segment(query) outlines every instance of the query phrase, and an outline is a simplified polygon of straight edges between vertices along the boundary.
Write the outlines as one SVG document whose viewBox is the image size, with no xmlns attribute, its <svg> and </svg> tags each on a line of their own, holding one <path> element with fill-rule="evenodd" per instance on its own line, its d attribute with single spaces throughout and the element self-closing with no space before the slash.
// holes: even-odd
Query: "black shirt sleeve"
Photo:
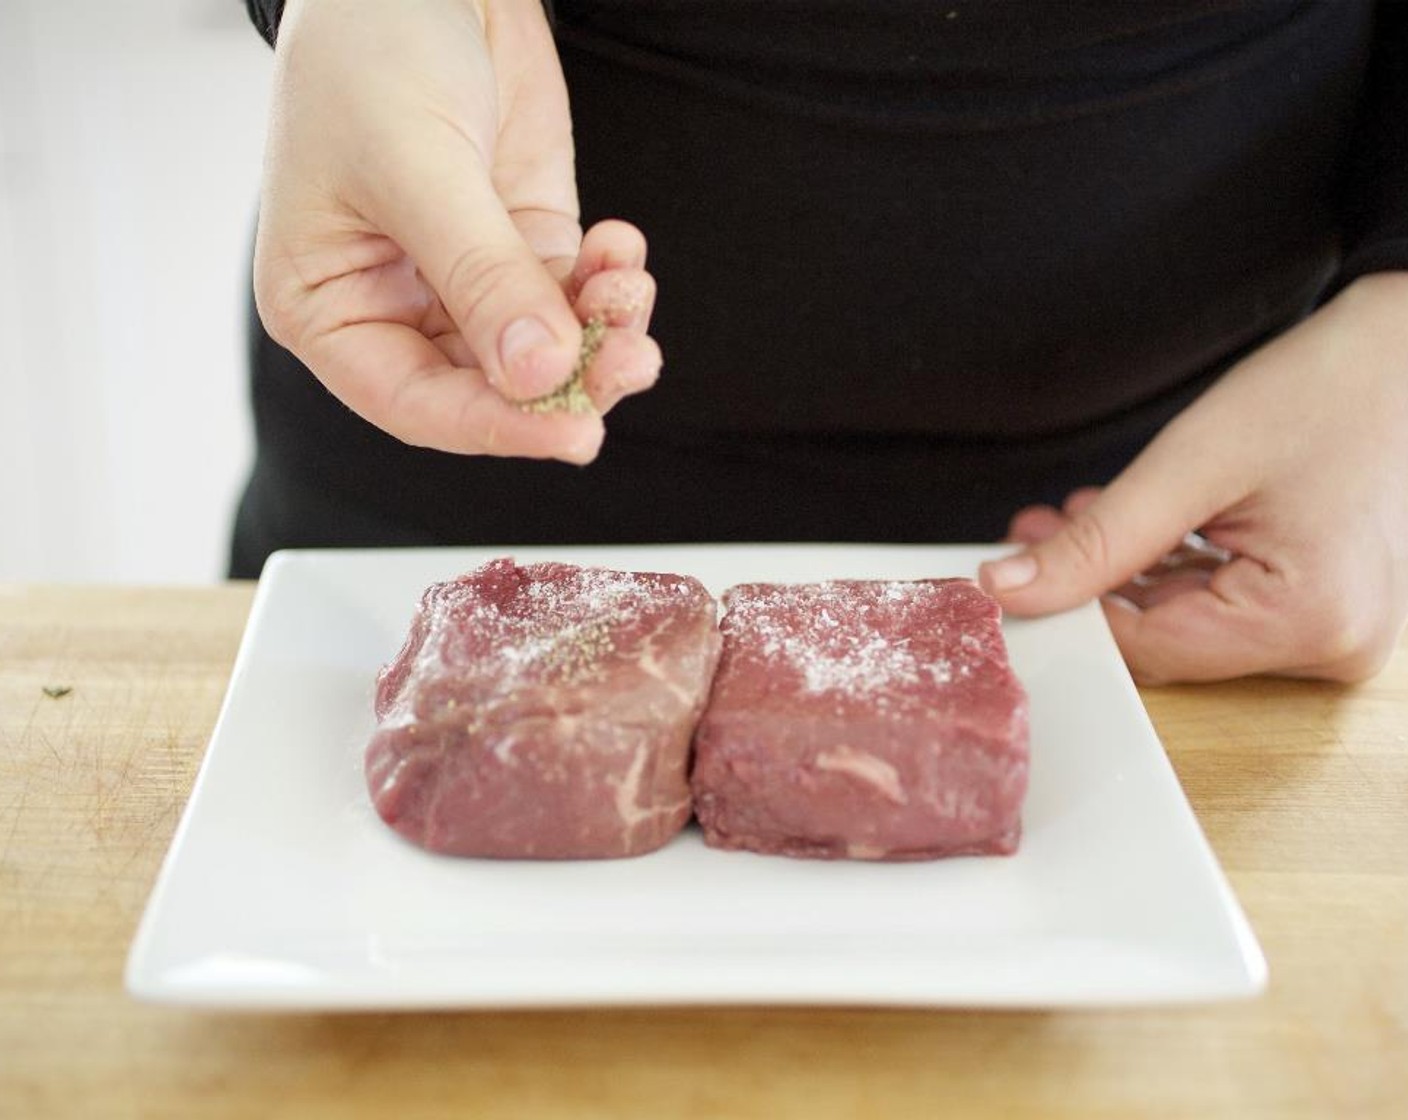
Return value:
<svg viewBox="0 0 1408 1120">
<path fill-rule="evenodd" d="M 245 0 L 250 19 L 263 38 L 272 46 L 275 41 L 284 4 L 282 0 Z"/>
<path fill-rule="evenodd" d="M 1343 205 L 1343 261 L 1334 287 L 1338 290 L 1367 273 L 1408 268 L 1408 4 L 1400 0 L 1380 0 L 1375 15 L 1373 51 L 1365 78 L 1364 96 L 1349 162 Z"/>
</svg>

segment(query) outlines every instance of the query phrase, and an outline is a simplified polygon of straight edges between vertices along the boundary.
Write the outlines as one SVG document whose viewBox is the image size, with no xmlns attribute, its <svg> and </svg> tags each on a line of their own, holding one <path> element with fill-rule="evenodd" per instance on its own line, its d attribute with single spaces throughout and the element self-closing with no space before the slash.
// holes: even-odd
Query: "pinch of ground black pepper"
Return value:
<svg viewBox="0 0 1408 1120">
<path fill-rule="evenodd" d="M 596 411 L 595 407 L 585 389 L 584 376 L 601 347 L 606 329 L 605 320 L 593 316 L 583 327 L 581 349 L 572 373 L 564 384 L 549 394 L 521 403 L 520 408 L 531 413 L 566 412 L 578 414 Z"/>
</svg>

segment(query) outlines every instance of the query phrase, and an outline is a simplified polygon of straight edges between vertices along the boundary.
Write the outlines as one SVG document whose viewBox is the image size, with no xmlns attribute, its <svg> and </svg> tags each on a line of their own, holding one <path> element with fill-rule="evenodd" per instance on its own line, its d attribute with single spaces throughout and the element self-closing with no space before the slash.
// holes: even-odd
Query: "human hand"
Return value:
<svg viewBox="0 0 1408 1120">
<path fill-rule="evenodd" d="M 1209 680 L 1264 673 L 1354 681 L 1373 675 L 1389 658 L 1408 617 L 1408 272 L 1375 274 L 1356 281 L 1315 314 L 1239 363 L 1172 423 L 1106 489 L 1075 492 L 1062 510 L 1032 506 L 1013 517 L 1010 535 L 1027 546 L 1013 556 L 982 566 L 981 582 L 1015 616 L 1059 611 L 1106 593 L 1105 614 L 1132 673 L 1143 683 Z M 1185 535 L 1196 531 L 1212 546 L 1184 548 Z"/>
<path fill-rule="evenodd" d="M 540 0 L 419 0 L 401 5 L 375 0 L 288 0 L 278 40 L 274 97 L 255 261 L 255 291 L 260 314 L 272 336 L 298 356 L 329 390 L 363 418 L 408 443 L 447 451 L 591 461 L 605 434 L 600 416 L 622 397 L 649 387 L 658 375 L 661 354 L 646 330 L 655 294 L 642 235 L 624 222 L 602 222 L 583 235 L 579 226 L 568 97 Z M 578 359 L 583 322 L 602 317 L 608 329 L 583 384 L 597 412 L 532 412 L 518 403 L 548 394 L 569 378 Z"/>
</svg>

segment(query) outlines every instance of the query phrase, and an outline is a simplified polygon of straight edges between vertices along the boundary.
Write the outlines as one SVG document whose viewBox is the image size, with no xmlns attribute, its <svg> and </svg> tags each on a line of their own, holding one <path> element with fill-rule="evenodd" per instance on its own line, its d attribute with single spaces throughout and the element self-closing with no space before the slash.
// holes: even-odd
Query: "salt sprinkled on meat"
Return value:
<svg viewBox="0 0 1408 1120">
<path fill-rule="evenodd" d="M 692 782 L 696 813 L 710 847 L 819 858 L 920 859 L 967 853 L 1011 853 L 1017 846 L 1028 768 L 1026 695 L 1008 664 L 997 603 L 970 580 L 840 581 L 803 585 L 748 584 L 729 589 L 722 627 L 725 645 L 708 706 L 696 735 Z"/>
<path fill-rule="evenodd" d="M 911 654 L 901 645 L 891 645 L 878 635 L 865 644 L 835 642 L 824 648 L 811 648 L 792 635 L 780 643 L 782 656 L 802 668 L 806 689 L 811 692 L 840 691 L 856 694 L 872 692 L 898 680 L 913 680 L 919 668 Z M 764 648 L 770 652 L 777 646 Z"/>
<path fill-rule="evenodd" d="M 944 685 L 972 673 L 972 662 L 981 656 L 981 644 L 974 639 L 938 651 L 946 636 L 941 623 L 924 632 L 896 639 L 896 621 L 914 609 L 916 590 L 926 584 L 914 581 L 837 581 L 810 585 L 779 585 L 758 596 L 735 593 L 749 590 L 749 584 L 725 597 L 729 610 L 723 630 L 747 635 L 750 652 L 764 661 L 768 672 L 799 677 L 806 692 L 836 694 L 845 699 L 860 700 L 882 693 L 889 695 L 906 686 Z"/>
</svg>

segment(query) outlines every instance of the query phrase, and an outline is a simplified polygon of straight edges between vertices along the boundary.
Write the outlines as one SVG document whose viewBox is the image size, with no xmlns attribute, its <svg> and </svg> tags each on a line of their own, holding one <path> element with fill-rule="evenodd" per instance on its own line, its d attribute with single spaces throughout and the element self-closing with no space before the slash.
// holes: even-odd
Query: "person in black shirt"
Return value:
<svg viewBox="0 0 1408 1120">
<path fill-rule="evenodd" d="M 1359 680 L 1391 655 L 1408 610 L 1408 4 L 1354 0 L 1180 0 L 1069 5 L 847 0 L 558 0 L 550 16 L 536 0 L 426 0 L 411 7 L 360 0 L 248 1 L 279 62 L 254 274 L 259 317 L 251 321 L 257 460 L 237 518 L 231 574 L 255 575 L 269 551 L 284 546 L 761 540 L 944 541 L 1011 537 L 1024 547 L 982 571 L 983 581 L 1014 614 L 1045 614 L 1101 595 L 1124 656 L 1141 680 L 1212 679 L 1262 671 Z M 608 326 L 585 380 L 595 411 L 543 412 L 521 406 L 568 379 L 590 318 Z"/>
</svg>

